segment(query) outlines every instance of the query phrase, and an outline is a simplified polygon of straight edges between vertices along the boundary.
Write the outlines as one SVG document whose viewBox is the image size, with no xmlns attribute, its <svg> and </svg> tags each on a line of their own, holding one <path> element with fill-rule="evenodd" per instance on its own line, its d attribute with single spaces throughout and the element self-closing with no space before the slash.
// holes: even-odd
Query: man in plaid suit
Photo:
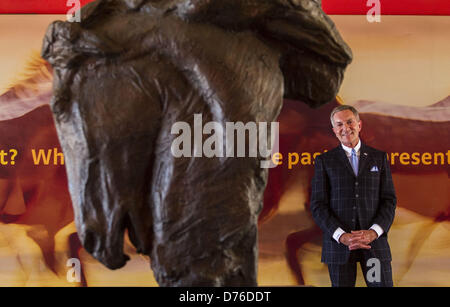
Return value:
<svg viewBox="0 0 450 307">
<path fill-rule="evenodd" d="M 317 157 L 315 161 L 315 172 L 312 182 L 311 206 L 312 216 L 323 232 L 322 262 L 328 264 L 332 286 L 354 286 L 356 279 L 356 263 L 360 262 L 367 286 L 393 286 L 391 266 L 391 253 L 387 238 L 387 234 L 394 219 L 396 203 L 396 197 L 386 153 L 370 147 L 361 142 L 359 136 L 362 126 L 357 110 L 351 106 L 341 105 L 333 110 L 330 117 L 334 133 L 341 143 L 339 146 Z"/>
</svg>

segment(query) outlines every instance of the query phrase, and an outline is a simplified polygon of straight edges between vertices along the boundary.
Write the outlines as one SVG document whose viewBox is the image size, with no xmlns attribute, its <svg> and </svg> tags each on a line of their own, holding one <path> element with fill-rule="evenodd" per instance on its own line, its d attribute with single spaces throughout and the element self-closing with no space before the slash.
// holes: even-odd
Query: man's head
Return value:
<svg viewBox="0 0 450 307">
<path fill-rule="evenodd" d="M 334 133 L 341 143 L 346 146 L 350 147 L 354 147 L 358 144 L 359 138 L 359 133 L 362 127 L 362 122 L 359 117 L 358 111 L 354 107 L 347 105 L 342 105 L 335 108 L 331 113 L 330 118 Z"/>
</svg>

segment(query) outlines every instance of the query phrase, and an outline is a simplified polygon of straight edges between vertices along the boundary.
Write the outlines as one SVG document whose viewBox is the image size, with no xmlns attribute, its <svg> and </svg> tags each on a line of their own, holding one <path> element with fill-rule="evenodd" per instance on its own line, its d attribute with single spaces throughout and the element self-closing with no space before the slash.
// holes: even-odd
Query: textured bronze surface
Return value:
<svg viewBox="0 0 450 307">
<path fill-rule="evenodd" d="M 110 269 L 121 268 L 129 258 L 122 252 L 125 229 L 139 253 L 149 255 L 156 280 L 163 286 L 256 286 L 257 250 L 257 217 L 262 207 L 262 197 L 267 178 L 267 170 L 260 167 L 261 157 L 187 157 L 175 158 L 171 152 L 171 143 L 178 136 L 170 133 L 174 122 L 187 122 L 194 130 L 194 114 L 202 114 L 202 122 L 272 122 L 276 120 L 284 97 L 303 101 L 314 108 L 334 99 L 352 56 L 350 50 L 340 37 L 331 20 L 322 12 L 319 1 L 299 0 L 159 0 L 104 0 L 90 3 L 81 9 L 81 23 L 56 21 L 48 27 L 41 54 L 54 67 L 54 91 L 51 104 L 59 137 L 64 154 L 78 233 L 86 250 Z"/>
</svg>

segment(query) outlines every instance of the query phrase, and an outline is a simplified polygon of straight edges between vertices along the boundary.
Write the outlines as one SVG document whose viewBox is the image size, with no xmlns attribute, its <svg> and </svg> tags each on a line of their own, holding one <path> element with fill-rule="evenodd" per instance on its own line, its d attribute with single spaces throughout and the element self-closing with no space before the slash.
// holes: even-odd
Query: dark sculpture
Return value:
<svg viewBox="0 0 450 307">
<path fill-rule="evenodd" d="M 54 67 L 54 90 L 51 106 L 65 160 L 78 233 L 86 250 L 111 269 L 121 268 L 129 258 L 123 253 L 123 240 L 126 229 L 138 252 L 149 255 L 156 280 L 163 286 L 256 286 L 257 250 L 257 217 L 262 207 L 262 199 L 268 172 L 260 166 L 261 157 L 173 157 L 170 145 L 177 136 L 171 133 L 172 124 L 182 121 L 194 128 L 194 114 L 202 114 L 202 122 L 274 122 L 282 106 L 283 97 L 302 100 L 314 108 L 334 99 L 343 78 L 344 70 L 351 60 L 351 51 L 339 35 L 332 22 L 321 10 L 320 1 L 296 0 L 171 0 L 104 0 L 90 3 L 81 9 L 81 23 L 57 21 L 50 25 L 44 40 L 42 55 Z"/>
</svg>

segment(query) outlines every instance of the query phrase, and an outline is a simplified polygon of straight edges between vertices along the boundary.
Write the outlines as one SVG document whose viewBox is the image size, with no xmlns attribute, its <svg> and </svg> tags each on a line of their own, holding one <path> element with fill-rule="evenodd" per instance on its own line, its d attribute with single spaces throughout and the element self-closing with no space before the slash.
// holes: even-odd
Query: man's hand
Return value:
<svg viewBox="0 0 450 307">
<path fill-rule="evenodd" d="M 349 250 L 364 249 L 370 249 L 371 247 L 369 244 L 373 241 L 378 237 L 377 233 L 373 230 L 360 230 L 356 231 L 352 231 L 351 233 L 343 233 L 339 239 L 340 242 L 347 246 L 348 246 Z"/>
</svg>

